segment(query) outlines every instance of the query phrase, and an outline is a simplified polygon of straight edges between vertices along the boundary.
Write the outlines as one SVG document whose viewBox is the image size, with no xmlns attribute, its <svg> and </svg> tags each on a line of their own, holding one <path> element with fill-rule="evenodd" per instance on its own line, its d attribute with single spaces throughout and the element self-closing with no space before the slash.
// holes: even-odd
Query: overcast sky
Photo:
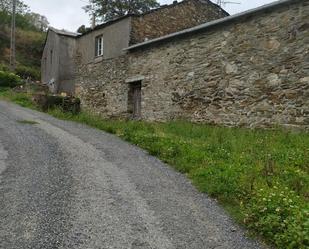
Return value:
<svg viewBox="0 0 309 249">
<path fill-rule="evenodd" d="M 82 8 L 84 6 L 87 4 L 87 0 L 22 0 L 28 5 L 29 5 L 32 11 L 38 13 L 47 17 L 49 21 L 51 26 L 60 29 L 64 29 L 72 31 L 76 31 L 78 27 L 84 24 L 89 27 L 89 17 Z M 269 3 L 274 2 L 274 0 L 226 0 L 232 2 L 238 2 L 242 4 L 228 4 L 223 8 L 231 14 L 238 13 L 250 9 Z M 173 0 L 159 0 L 160 4 L 169 4 L 173 2 Z M 212 0 L 214 2 L 216 1 Z"/>
</svg>

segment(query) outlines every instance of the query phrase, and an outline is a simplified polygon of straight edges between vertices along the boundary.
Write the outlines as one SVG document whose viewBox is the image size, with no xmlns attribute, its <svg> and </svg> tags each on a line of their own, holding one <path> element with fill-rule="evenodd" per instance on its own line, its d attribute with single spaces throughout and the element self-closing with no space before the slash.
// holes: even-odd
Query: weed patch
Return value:
<svg viewBox="0 0 309 249">
<path fill-rule="evenodd" d="M 0 87 L 0 98 L 11 101 L 21 106 L 34 109 L 35 107 L 31 99 L 31 95 L 26 93 L 21 93 L 15 92 L 12 90 L 8 88 L 4 87 Z"/>
<path fill-rule="evenodd" d="M 30 120 L 17 120 L 18 123 L 23 124 L 31 124 L 29 125 L 40 124 L 38 122 Z"/>
</svg>

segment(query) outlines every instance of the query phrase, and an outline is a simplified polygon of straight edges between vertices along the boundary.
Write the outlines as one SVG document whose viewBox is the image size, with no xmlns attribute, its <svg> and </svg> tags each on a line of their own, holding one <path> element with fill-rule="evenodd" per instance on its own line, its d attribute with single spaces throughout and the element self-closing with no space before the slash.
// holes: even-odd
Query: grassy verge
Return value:
<svg viewBox="0 0 309 249">
<path fill-rule="evenodd" d="M 207 193 L 218 200 L 231 214 L 238 222 L 245 225 L 254 233 L 280 248 L 294 248 L 300 249 L 309 247 L 309 212 L 308 208 L 309 190 L 309 133 L 293 133 L 285 131 L 255 130 L 236 128 L 231 128 L 194 124 L 187 122 L 152 123 L 127 121 L 105 120 L 95 115 L 83 112 L 77 116 L 56 110 L 50 110 L 49 114 L 61 119 L 74 121 L 86 124 L 117 135 L 125 140 L 137 145 L 169 164 L 179 171 L 187 175 L 199 190 Z M 20 98 L 10 93 L 1 95 L 20 104 Z M 29 103 L 22 98 L 24 102 L 23 107 Z"/>
<path fill-rule="evenodd" d="M 13 91 L 8 88 L 4 87 L 0 87 L 0 98 L 6 100 L 11 101 L 21 106 L 29 108 L 35 109 L 35 107 L 31 100 L 31 96 L 30 94 L 22 93 L 18 93 Z"/>
</svg>

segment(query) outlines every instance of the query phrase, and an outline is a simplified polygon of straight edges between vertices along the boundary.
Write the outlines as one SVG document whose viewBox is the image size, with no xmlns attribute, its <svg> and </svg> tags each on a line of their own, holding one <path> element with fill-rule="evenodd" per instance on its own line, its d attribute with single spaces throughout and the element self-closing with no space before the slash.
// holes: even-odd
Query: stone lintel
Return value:
<svg viewBox="0 0 309 249">
<path fill-rule="evenodd" d="M 145 77 L 140 75 L 136 76 L 134 76 L 126 79 L 125 82 L 126 83 L 130 83 L 138 81 L 141 81 L 145 79 Z"/>
</svg>

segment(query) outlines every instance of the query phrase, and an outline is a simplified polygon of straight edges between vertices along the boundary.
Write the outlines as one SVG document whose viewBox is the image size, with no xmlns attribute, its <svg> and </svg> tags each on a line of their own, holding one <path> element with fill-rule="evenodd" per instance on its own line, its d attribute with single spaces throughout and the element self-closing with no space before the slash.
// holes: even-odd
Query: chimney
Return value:
<svg viewBox="0 0 309 249">
<path fill-rule="evenodd" d="M 92 18 L 92 23 L 91 28 L 94 29 L 96 25 L 96 17 L 94 12 L 93 11 Z"/>
</svg>

